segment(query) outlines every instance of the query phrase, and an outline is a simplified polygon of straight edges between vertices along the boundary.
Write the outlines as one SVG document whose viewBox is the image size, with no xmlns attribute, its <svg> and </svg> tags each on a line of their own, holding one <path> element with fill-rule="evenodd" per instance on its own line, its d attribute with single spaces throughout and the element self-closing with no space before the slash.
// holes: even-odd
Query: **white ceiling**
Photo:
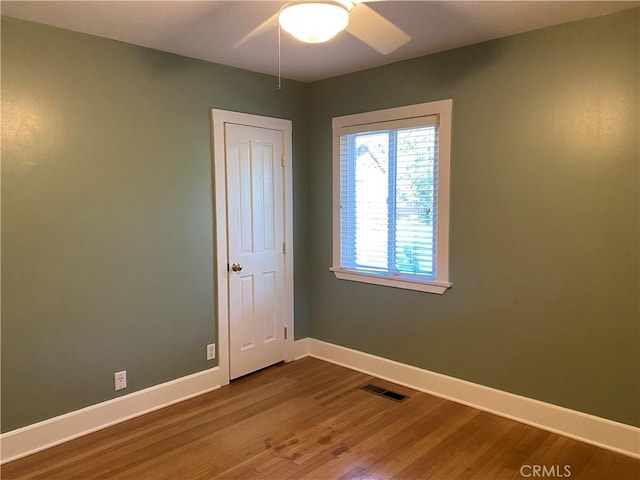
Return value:
<svg viewBox="0 0 640 480">
<path fill-rule="evenodd" d="M 247 34 L 278 11 L 285 1 L 35 1 L 2 1 L 0 5 L 2 15 L 19 18 L 205 60 L 274 75 L 278 73 L 278 33 L 276 28 L 271 28 L 241 45 L 237 45 Z M 391 21 L 411 36 L 410 42 L 389 55 L 382 55 L 345 31 L 326 44 L 309 45 L 296 41 L 283 32 L 281 49 L 282 77 L 308 82 L 334 76 L 513 34 L 638 6 L 640 1 L 379 1 L 366 4 Z"/>
</svg>

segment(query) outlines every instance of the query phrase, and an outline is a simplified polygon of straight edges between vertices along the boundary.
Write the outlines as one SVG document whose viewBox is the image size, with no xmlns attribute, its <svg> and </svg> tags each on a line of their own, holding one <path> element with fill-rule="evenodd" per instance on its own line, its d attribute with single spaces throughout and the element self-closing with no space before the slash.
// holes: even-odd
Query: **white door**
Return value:
<svg viewBox="0 0 640 480">
<path fill-rule="evenodd" d="M 283 188 L 284 170 L 282 165 L 283 145 L 283 131 L 225 123 L 225 147 L 227 194 L 227 215 L 229 295 L 229 377 L 233 379 L 284 360 L 285 356 L 284 330 L 285 296 L 284 269 L 285 265 L 284 244 L 284 201 Z"/>
</svg>

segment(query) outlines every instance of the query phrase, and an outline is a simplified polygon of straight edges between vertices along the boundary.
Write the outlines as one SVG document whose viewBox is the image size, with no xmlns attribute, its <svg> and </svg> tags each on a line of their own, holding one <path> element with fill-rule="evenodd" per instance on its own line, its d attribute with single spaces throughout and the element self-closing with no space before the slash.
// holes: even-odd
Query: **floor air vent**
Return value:
<svg viewBox="0 0 640 480">
<path fill-rule="evenodd" d="M 369 392 L 376 394 L 395 401 L 400 402 L 404 401 L 408 396 L 382 388 L 372 384 L 368 384 L 361 388 Z"/>
</svg>

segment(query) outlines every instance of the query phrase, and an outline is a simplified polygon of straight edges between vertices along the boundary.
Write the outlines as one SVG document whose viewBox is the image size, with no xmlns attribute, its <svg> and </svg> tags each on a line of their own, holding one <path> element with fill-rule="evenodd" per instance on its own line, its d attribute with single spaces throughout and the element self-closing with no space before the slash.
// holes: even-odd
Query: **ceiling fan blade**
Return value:
<svg viewBox="0 0 640 480">
<path fill-rule="evenodd" d="M 278 27 L 278 18 L 279 12 L 277 12 L 274 14 L 255 28 L 236 43 L 233 46 L 234 49 L 240 47 L 251 40 L 263 34 L 270 29 Z"/>
<path fill-rule="evenodd" d="M 411 37 L 401 29 L 369 7 L 363 3 L 358 2 L 350 12 L 349 24 L 346 30 L 353 35 L 379 52 L 385 55 L 389 54 L 410 41 Z"/>
</svg>

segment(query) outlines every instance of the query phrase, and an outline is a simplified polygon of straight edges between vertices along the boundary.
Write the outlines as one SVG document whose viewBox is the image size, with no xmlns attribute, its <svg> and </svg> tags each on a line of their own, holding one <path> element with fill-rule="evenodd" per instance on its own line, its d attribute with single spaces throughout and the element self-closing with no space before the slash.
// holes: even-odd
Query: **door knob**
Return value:
<svg viewBox="0 0 640 480">
<path fill-rule="evenodd" d="M 237 263 L 233 263 L 231 267 L 232 271 L 237 272 L 241 271 L 243 267 L 242 266 L 241 264 Z"/>
</svg>

